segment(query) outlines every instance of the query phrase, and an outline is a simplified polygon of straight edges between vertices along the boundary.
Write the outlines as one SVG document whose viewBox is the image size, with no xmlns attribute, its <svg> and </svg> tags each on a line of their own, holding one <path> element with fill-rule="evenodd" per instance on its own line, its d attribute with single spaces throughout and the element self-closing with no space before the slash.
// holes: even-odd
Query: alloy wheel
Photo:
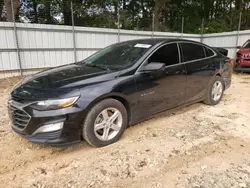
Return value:
<svg viewBox="0 0 250 188">
<path fill-rule="evenodd" d="M 121 112 L 118 109 L 114 108 L 106 108 L 99 114 L 95 120 L 94 125 L 94 130 L 95 136 L 99 139 L 103 141 L 108 141 L 112 139 L 120 132 L 122 125 L 122 121 L 123 121 Z"/>
<path fill-rule="evenodd" d="M 212 97 L 214 101 L 218 101 L 221 97 L 223 92 L 223 86 L 221 82 L 220 81 L 216 81 L 213 85 L 212 90 Z"/>
</svg>

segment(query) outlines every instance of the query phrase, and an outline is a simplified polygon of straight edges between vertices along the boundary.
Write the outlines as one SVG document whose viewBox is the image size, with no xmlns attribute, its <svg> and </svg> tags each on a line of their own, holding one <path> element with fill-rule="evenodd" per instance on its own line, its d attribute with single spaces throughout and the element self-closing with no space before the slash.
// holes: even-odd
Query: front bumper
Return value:
<svg viewBox="0 0 250 188">
<path fill-rule="evenodd" d="M 239 66 L 235 66 L 234 69 L 235 72 L 250 72 L 250 66 L 248 67 L 244 66 L 244 67 Z"/>
<path fill-rule="evenodd" d="M 70 140 L 66 137 L 62 137 L 61 132 L 61 131 L 50 132 L 46 133 L 41 133 L 34 136 L 32 135 L 22 135 L 18 130 L 13 127 L 12 126 L 13 131 L 17 133 L 19 135 L 23 137 L 33 143 L 49 145 L 50 146 L 60 147 L 67 146 L 79 143 L 81 140 L 82 139 Z"/>
<path fill-rule="evenodd" d="M 38 111 L 33 109 L 28 106 L 25 106 L 21 104 L 16 102 L 12 102 L 12 104 L 8 104 L 9 114 L 12 124 L 12 128 L 16 133 L 34 143 L 44 144 L 54 146 L 66 146 L 81 142 L 81 127 L 83 120 L 84 114 L 84 110 L 78 107 L 77 103 L 72 106 L 58 110 L 44 111 Z M 58 130 L 56 130 L 49 132 L 35 132 L 40 128 L 47 125 L 56 123 L 63 123 L 63 127 Z M 27 118 L 28 116 L 30 120 L 24 121 L 28 123 L 19 126 L 20 122 L 22 124 L 21 120 L 21 112 L 25 112 L 23 114 L 27 114 Z M 12 110 L 14 106 L 14 111 Z"/>
<path fill-rule="evenodd" d="M 234 71 L 237 72 L 250 72 L 250 60 L 243 59 L 241 58 L 237 58 L 236 61 L 236 63 L 234 67 Z"/>
</svg>

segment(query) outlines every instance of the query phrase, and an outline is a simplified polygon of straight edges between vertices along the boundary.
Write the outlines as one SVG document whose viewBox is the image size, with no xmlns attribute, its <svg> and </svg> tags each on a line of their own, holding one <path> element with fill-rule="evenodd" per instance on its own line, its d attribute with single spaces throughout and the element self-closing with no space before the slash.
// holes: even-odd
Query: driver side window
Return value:
<svg viewBox="0 0 250 188">
<path fill-rule="evenodd" d="M 172 65 L 178 64 L 179 62 L 179 53 L 177 43 L 170 43 L 172 44 L 168 44 L 161 47 L 155 52 L 154 52 L 148 60 L 148 63 L 154 62 L 163 63 L 167 66 Z"/>
</svg>

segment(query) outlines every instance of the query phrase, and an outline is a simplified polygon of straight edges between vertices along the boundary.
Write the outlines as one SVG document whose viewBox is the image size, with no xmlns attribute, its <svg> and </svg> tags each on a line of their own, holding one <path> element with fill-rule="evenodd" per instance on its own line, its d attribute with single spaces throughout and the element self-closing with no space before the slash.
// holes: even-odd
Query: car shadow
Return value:
<svg viewBox="0 0 250 188">
<path fill-rule="evenodd" d="M 82 151 L 97 150 L 105 148 L 106 147 L 98 148 L 94 147 L 89 145 L 86 141 L 82 141 L 82 142 L 75 144 L 71 146 L 57 147 L 45 145 L 38 144 L 32 143 L 33 147 L 31 148 L 38 148 L 42 150 L 53 150 L 49 153 L 61 155 L 72 152 Z M 177 114 L 183 114 L 193 109 L 197 109 L 198 108 L 202 105 L 205 105 L 202 102 L 198 103 L 181 106 L 161 112 L 151 116 L 150 117 L 139 122 L 130 126 L 129 128 L 131 129 L 135 128 L 138 124 L 141 124 L 143 127 L 143 122 L 146 121 L 154 119 L 163 118 L 163 117 L 166 118 L 173 116 Z M 24 139 L 23 139 L 24 142 L 30 142 Z M 113 145 L 117 143 L 112 144 Z"/>
<path fill-rule="evenodd" d="M 195 109 L 203 105 L 206 105 L 202 102 L 197 102 L 197 103 L 185 105 L 182 105 L 171 109 L 165 110 L 167 111 L 160 112 L 147 118 L 132 125 L 130 127 L 136 126 L 137 124 L 142 123 L 145 121 L 147 121 L 153 119 L 170 117 L 177 114 L 183 114 L 191 110 L 191 109 Z"/>
</svg>

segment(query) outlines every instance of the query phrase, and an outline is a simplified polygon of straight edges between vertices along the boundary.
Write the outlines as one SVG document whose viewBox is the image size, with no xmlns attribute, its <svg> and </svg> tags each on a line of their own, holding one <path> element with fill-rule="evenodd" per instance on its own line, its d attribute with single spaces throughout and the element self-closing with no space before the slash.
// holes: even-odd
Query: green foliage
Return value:
<svg viewBox="0 0 250 188">
<path fill-rule="evenodd" d="M 182 28 L 182 17 L 185 17 L 184 30 L 185 33 L 201 33 L 202 18 L 205 20 L 203 33 L 212 33 L 238 30 L 239 14 L 242 10 L 242 16 L 241 29 L 250 29 L 250 13 L 249 9 L 250 5 L 250 0 L 240 1 L 242 0 L 157 0 L 73 0 L 73 10 L 74 22 L 76 26 L 111 28 L 118 28 L 118 12 L 119 14 L 120 27 L 123 29 L 136 30 L 153 30 L 160 31 L 181 32 Z M 25 22 L 49 24 L 57 24 L 72 25 L 72 19 L 71 0 L 26 0 L 19 12 L 20 21 Z M 3 0 L 0 0 L 0 4 L 3 4 Z M 0 5 L 0 13 L 2 7 Z"/>
<path fill-rule="evenodd" d="M 204 28 L 204 33 L 216 33 L 230 31 L 230 27 L 229 26 L 223 18 L 219 18 L 221 19 L 214 19 L 210 21 L 208 21 L 210 22 L 206 24 Z"/>
</svg>

